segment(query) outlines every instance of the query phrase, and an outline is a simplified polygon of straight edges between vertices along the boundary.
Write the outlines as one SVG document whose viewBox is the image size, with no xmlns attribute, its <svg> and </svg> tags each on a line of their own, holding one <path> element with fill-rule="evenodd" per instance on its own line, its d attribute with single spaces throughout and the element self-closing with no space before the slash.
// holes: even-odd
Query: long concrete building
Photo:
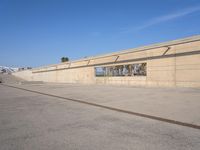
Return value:
<svg viewBox="0 0 200 150">
<path fill-rule="evenodd" d="M 129 86 L 150 86 L 173 87 L 200 87 L 200 35 L 195 36 L 163 43 L 146 46 L 122 51 L 99 56 L 91 57 L 69 62 L 35 68 L 28 70 L 20 71 L 12 74 L 29 81 L 59 82 L 62 83 L 73 83 L 96 84 L 128 85 Z"/>
</svg>

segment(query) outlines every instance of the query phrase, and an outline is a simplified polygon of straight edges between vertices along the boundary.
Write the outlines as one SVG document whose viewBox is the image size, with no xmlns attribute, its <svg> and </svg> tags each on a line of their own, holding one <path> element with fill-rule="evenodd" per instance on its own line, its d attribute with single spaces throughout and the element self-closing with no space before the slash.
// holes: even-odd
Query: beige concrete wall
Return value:
<svg viewBox="0 0 200 150">
<path fill-rule="evenodd" d="M 33 78 L 31 78 L 35 81 L 55 82 L 72 83 L 94 83 L 94 71 L 93 67 L 83 67 L 85 68 L 71 69 L 65 69 L 57 71 L 49 71 L 45 72 L 35 73 L 32 74 Z M 17 75 L 17 73 L 14 74 Z"/>
<path fill-rule="evenodd" d="M 200 54 L 195 54 L 193 55 L 187 55 L 179 57 L 176 57 L 176 77 L 176 86 L 195 87 L 200 87 Z M 195 42 L 184 44 L 177 46 L 176 47 L 176 53 L 187 52 L 196 52 L 200 51 L 200 41 L 196 42 Z"/>
<path fill-rule="evenodd" d="M 16 76 L 29 80 L 51 82 L 74 83 L 97 84 L 104 84 L 140 86 L 159 86 L 176 87 L 174 86 L 183 87 L 200 87 L 200 36 L 197 36 L 184 39 L 163 43 L 130 50 L 126 51 L 119 52 L 97 57 L 93 57 L 77 61 L 37 68 L 27 71 L 23 71 L 15 73 Z M 95 73 L 94 66 L 112 66 L 114 65 L 125 64 L 144 63 L 145 61 L 147 64 L 147 76 L 139 76 L 117 77 L 95 77 Z"/>
</svg>

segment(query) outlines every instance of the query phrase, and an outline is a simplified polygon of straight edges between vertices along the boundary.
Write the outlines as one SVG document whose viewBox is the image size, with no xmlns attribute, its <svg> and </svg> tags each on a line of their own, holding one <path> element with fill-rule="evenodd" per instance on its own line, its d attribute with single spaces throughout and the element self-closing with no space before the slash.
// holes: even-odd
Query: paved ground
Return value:
<svg viewBox="0 0 200 150">
<path fill-rule="evenodd" d="M 23 82 L 23 84 L 15 84 L 13 85 L 22 88 L 60 96 L 68 98 L 76 99 L 105 106 L 112 107 L 120 109 L 159 117 L 198 125 L 200 126 L 200 89 L 182 88 L 155 88 L 133 87 L 106 86 L 94 85 L 68 84 L 32 84 Z"/>
<path fill-rule="evenodd" d="M 159 150 L 167 150 L 171 149 L 186 150 L 197 150 L 200 146 L 200 130 L 150 119 L 97 107 L 48 96 L 0 85 L 0 150 L 41 150 L 69 149 L 75 150 L 79 149 L 84 150 L 118 149 Z M 170 118 L 174 116 L 170 112 L 178 109 L 177 113 L 181 114 L 180 110 L 182 110 L 181 120 L 199 124 L 199 89 L 159 89 L 118 87 L 104 86 L 89 86 L 57 84 L 35 84 L 25 83 L 20 85 L 15 82 L 8 82 L 10 84 L 28 89 L 36 90 L 55 94 L 59 94 L 66 97 L 72 97 L 94 102 L 101 104 L 128 109 L 132 108 L 132 111 L 140 111 L 151 113 L 153 108 L 159 108 L 152 114 L 160 114 L 157 112 L 162 112 L 162 116 L 167 113 L 167 108 L 170 115 L 166 115 Z M 181 94 L 183 98 L 183 105 L 181 102 Z M 136 104 L 130 103 L 131 99 Z M 170 107 L 170 105 L 173 101 L 175 103 Z M 186 115 L 191 112 L 192 115 Z M 161 102 L 157 102 L 160 98 Z M 127 90 L 127 93 L 122 92 Z M 162 94 L 158 95 L 160 91 Z M 148 93 L 152 95 L 147 96 Z"/>
</svg>

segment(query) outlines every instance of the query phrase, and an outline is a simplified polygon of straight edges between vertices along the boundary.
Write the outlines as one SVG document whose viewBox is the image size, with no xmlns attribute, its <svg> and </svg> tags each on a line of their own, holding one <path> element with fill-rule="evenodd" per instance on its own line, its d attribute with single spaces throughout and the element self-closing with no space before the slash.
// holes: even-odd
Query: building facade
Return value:
<svg viewBox="0 0 200 150">
<path fill-rule="evenodd" d="M 75 61 L 52 65 L 36 68 L 29 70 L 20 71 L 13 74 L 14 75 L 29 81 L 59 82 L 64 83 L 73 83 L 96 84 L 128 85 L 129 86 L 150 86 L 173 87 L 200 87 L 200 36 L 194 36 L 186 38 L 163 43 L 131 49 L 123 51 L 100 56 L 92 57 L 87 58 Z"/>
</svg>

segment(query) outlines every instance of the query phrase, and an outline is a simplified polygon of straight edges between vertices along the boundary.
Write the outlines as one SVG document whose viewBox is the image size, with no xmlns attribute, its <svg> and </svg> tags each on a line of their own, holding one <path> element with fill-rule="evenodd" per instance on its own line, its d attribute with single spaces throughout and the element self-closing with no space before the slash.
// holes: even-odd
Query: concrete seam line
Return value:
<svg viewBox="0 0 200 150">
<path fill-rule="evenodd" d="M 133 62 L 132 63 L 136 61 L 142 61 L 151 60 L 165 58 L 177 57 L 189 55 L 193 55 L 200 54 L 200 50 L 196 51 L 193 51 L 181 53 L 174 54 L 162 55 L 157 56 L 145 57 L 138 58 L 125 60 L 115 61 L 117 62 L 113 61 L 115 62 L 111 61 L 113 62 L 100 63 L 87 65 L 77 66 L 65 68 L 53 69 L 48 70 L 36 71 L 32 71 L 33 74 L 45 72 L 49 72 L 63 70 L 73 69 L 78 68 L 93 67 L 105 65 L 109 65 L 114 64 L 112 65 L 116 64 L 114 65 L 121 63 L 129 63 Z"/>
<path fill-rule="evenodd" d="M 92 103 L 84 101 L 78 99 L 68 98 L 64 97 L 51 94 L 45 93 L 44 93 L 37 91 L 26 89 L 14 86 L 5 84 L 0 84 L 8 87 L 9 87 L 18 89 L 30 92 L 39 94 L 48 96 L 57 98 L 62 99 L 66 101 L 66 100 L 75 102 L 89 105 L 102 108 L 115 111 L 124 113 L 133 115 L 137 116 L 151 119 L 164 122 L 172 124 L 174 124 L 178 125 L 192 128 L 196 129 L 200 129 L 200 126 L 198 125 L 188 123 L 174 120 L 164 118 L 150 115 L 145 114 L 141 113 L 134 112 L 121 109 L 107 106 L 94 103 Z"/>
<path fill-rule="evenodd" d="M 133 49 L 135 48 L 132 48 L 128 49 L 128 52 L 127 50 L 123 50 L 116 52 L 113 53 L 115 54 L 111 53 L 112 54 L 101 56 L 103 55 L 96 57 L 98 56 L 93 56 L 86 59 L 82 59 L 75 61 L 69 63 L 71 63 L 84 61 L 91 60 L 99 59 L 108 57 L 112 57 L 113 56 L 126 54 L 133 53 L 137 52 L 150 50 L 153 49 L 161 48 L 169 46 L 174 46 L 188 43 L 193 42 L 195 42 L 200 41 L 200 39 L 192 39 L 194 40 L 184 41 L 176 43 L 166 44 L 170 42 L 166 42 L 165 44 L 163 43 L 161 43 L 157 46 L 152 46 L 154 45 L 158 45 L 156 44 L 151 45 L 147 46 L 144 46 L 142 50 L 140 46 L 139 49 L 140 47 L 140 50 L 136 50 L 137 49 L 139 48 L 137 48 L 136 47 L 134 51 Z M 57 65 L 56 63 L 55 65 L 45 66 L 43 67 L 51 67 L 49 66 L 53 67 Z M 130 49 L 131 49 L 132 49 L 131 52 Z M 170 41 L 173 42 L 175 41 Z M 37 69 L 36 67 L 35 69 Z M 149 47 L 150 46 L 152 47 Z"/>
</svg>

